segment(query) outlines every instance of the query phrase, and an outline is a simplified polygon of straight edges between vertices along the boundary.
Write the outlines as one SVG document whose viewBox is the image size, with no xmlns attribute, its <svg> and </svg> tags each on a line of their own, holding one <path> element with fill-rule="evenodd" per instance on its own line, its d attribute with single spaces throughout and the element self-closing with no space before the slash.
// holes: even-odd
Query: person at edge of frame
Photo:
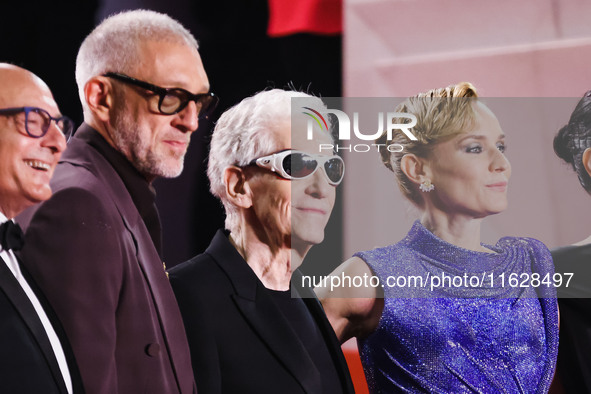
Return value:
<svg viewBox="0 0 591 394">
<path fill-rule="evenodd" d="M 12 219 L 25 209 L 51 197 L 50 179 L 66 146 L 66 141 L 73 131 L 73 121 L 61 115 L 49 88 L 41 79 L 26 69 L 0 62 L 0 313 L 2 321 L 0 325 L 0 337 L 2 353 L 0 360 L 0 390 L 7 393 L 40 394 L 75 394 L 84 392 L 78 368 L 71 348 L 65 333 L 51 306 L 27 271 L 18 255 L 24 241 L 22 231 Z"/>
</svg>

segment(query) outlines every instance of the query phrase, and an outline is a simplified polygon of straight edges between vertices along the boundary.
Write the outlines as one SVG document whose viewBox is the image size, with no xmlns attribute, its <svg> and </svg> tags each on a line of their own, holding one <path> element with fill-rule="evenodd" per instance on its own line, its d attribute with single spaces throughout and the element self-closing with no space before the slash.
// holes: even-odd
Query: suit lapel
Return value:
<svg viewBox="0 0 591 394">
<path fill-rule="evenodd" d="M 321 376 L 298 337 L 272 300 L 267 294 L 261 294 L 254 300 L 246 299 L 236 295 L 233 296 L 234 300 L 244 317 L 258 334 L 271 351 L 293 376 L 307 393 L 314 393 L 321 392 Z"/>
<path fill-rule="evenodd" d="M 131 232 L 138 249 L 137 258 L 141 269 L 146 278 L 147 285 L 152 295 L 162 332 L 163 337 L 180 393 L 188 393 L 192 391 L 192 387 L 182 387 L 181 382 L 190 382 L 194 379 L 190 376 L 178 376 L 183 370 L 180 365 L 191 365 L 190 357 L 188 351 L 188 344 L 185 353 L 187 357 L 182 359 L 180 352 L 172 350 L 170 341 L 180 341 L 180 338 L 169 338 L 170 333 L 185 333 L 182 318 L 176 304 L 166 304 L 165 300 L 174 300 L 175 298 L 165 273 L 163 264 L 158 264 L 162 261 L 152 242 L 152 239 L 142 219 L 136 211 L 132 222 L 128 223 L 124 215 L 123 218 Z M 160 262 L 155 266 L 154 261 Z M 185 371 L 190 372 L 190 368 Z"/>
<path fill-rule="evenodd" d="M 230 243 L 227 236 L 219 230 L 207 251 L 227 274 L 236 291 L 232 297 L 237 307 L 245 319 L 257 333 L 268 348 L 293 376 L 306 393 L 317 393 L 322 391 L 321 376 L 306 350 L 289 323 L 254 273 L 236 250 Z"/>
<path fill-rule="evenodd" d="M 68 393 L 52 347 L 46 332 L 30 300 L 2 258 L 0 256 L 0 287 L 17 311 L 31 332 L 44 356 L 46 360 L 60 392 Z"/>
<path fill-rule="evenodd" d="M 128 191 L 120 177 L 107 160 L 93 148 L 87 145 L 85 141 L 73 139 L 67 150 L 79 149 L 76 159 L 66 158 L 61 160 L 86 167 L 100 179 L 107 189 L 125 225 L 132 237 L 136 248 L 139 267 L 145 276 L 148 289 L 151 293 L 163 338 L 178 388 L 180 393 L 192 392 L 194 387 L 182 387 L 181 382 L 193 382 L 190 369 L 182 369 L 180 365 L 191 365 L 188 347 L 186 352 L 178 351 L 172 351 L 169 337 L 166 333 L 185 333 L 179 309 L 165 304 L 164 299 L 174 300 L 175 298 L 164 272 L 164 266 L 160 264 L 162 260 L 154 246 L 152 239 Z M 178 376 L 184 371 L 190 375 L 184 376 Z M 179 337 L 171 340 L 180 341 Z M 153 264 L 155 260 L 159 264 Z"/>
<path fill-rule="evenodd" d="M 35 282 L 32 277 L 22 263 L 21 259 L 17 256 L 18 261 L 23 275 L 40 302 L 59 340 L 66 359 L 72 383 L 73 393 L 83 393 L 84 391 L 82 380 L 74 354 L 64 329 L 55 312 L 47 299 Z"/>
</svg>

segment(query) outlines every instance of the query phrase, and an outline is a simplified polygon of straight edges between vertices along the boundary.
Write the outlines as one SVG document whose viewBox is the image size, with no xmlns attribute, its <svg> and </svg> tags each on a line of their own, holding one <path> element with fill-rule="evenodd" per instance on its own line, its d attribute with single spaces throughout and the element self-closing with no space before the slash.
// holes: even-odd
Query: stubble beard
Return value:
<svg viewBox="0 0 591 394">
<path fill-rule="evenodd" d="M 143 135 L 142 130 L 127 111 L 121 111 L 116 116 L 114 120 L 114 126 L 113 141 L 118 150 L 123 153 L 133 166 L 143 175 L 148 179 L 154 179 L 159 177 L 170 178 L 175 178 L 181 174 L 184 166 L 184 154 L 171 157 L 154 151 L 154 147 L 149 146 L 151 139 L 148 132 L 148 139 Z"/>
</svg>

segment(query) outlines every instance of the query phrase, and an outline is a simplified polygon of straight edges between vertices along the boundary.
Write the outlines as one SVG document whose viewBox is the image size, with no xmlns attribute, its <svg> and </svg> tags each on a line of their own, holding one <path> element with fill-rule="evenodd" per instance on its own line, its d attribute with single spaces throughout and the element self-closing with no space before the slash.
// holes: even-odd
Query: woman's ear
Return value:
<svg viewBox="0 0 591 394">
<path fill-rule="evenodd" d="M 96 76 L 92 78 L 85 84 L 84 89 L 85 99 L 88 106 L 92 113 L 101 121 L 106 123 L 110 121 L 110 117 L 109 113 L 113 105 L 113 92 L 111 83 L 106 77 Z"/>
<path fill-rule="evenodd" d="M 226 195 L 229 201 L 235 206 L 246 209 L 252 207 L 252 200 L 249 186 L 244 172 L 242 168 L 235 166 L 230 166 L 225 169 L 223 176 L 224 183 L 226 187 Z"/>
<path fill-rule="evenodd" d="M 422 183 L 427 180 L 431 181 L 430 174 L 430 169 L 427 162 L 423 159 L 419 157 L 414 154 L 408 153 L 410 154 L 406 154 L 402 157 L 400 165 L 403 172 L 409 180 L 418 185 Z"/>
<path fill-rule="evenodd" d="M 591 176 L 591 148 L 587 148 L 583 153 L 582 158 L 582 163 L 587 173 Z"/>
</svg>

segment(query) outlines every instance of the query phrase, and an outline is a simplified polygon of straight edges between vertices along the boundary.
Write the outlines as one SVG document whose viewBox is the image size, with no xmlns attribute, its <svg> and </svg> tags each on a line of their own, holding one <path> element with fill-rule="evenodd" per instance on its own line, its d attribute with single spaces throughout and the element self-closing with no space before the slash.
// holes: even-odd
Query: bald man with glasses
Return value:
<svg viewBox="0 0 591 394">
<path fill-rule="evenodd" d="M 26 233 L 27 247 L 22 251 L 29 269 L 53 305 L 71 341 L 87 392 L 111 394 L 144 393 L 192 393 L 195 389 L 188 346 L 181 316 L 161 261 L 161 230 L 152 183 L 158 177 L 175 177 L 180 174 L 191 135 L 198 127 L 199 120 L 208 115 L 217 102 L 209 86 L 194 37 L 176 21 L 165 15 L 150 11 L 136 10 L 115 15 L 104 20 L 83 42 L 77 56 L 76 77 L 84 113 L 84 122 L 71 140 L 53 181 L 55 196 L 33 212 Z"/>
<path fill-rule="evenodd" d="M 23 236 L 19 226 L 12 219 L 28 207 L 48 199 L 52 194 L 49 182 L 73 127 L 69 119 L 59 114 L 59 110 L 47 85 L 31 72 L 16 66 L 0 63 L 0 322 L 0 391 L 8 393 L 52 393 L 69 394 L 82 392 L 81 382 L 72 351 L 60 324 L 44 296 L 30 277 L 15 253 L 23 247 Z"/>
</svg>

